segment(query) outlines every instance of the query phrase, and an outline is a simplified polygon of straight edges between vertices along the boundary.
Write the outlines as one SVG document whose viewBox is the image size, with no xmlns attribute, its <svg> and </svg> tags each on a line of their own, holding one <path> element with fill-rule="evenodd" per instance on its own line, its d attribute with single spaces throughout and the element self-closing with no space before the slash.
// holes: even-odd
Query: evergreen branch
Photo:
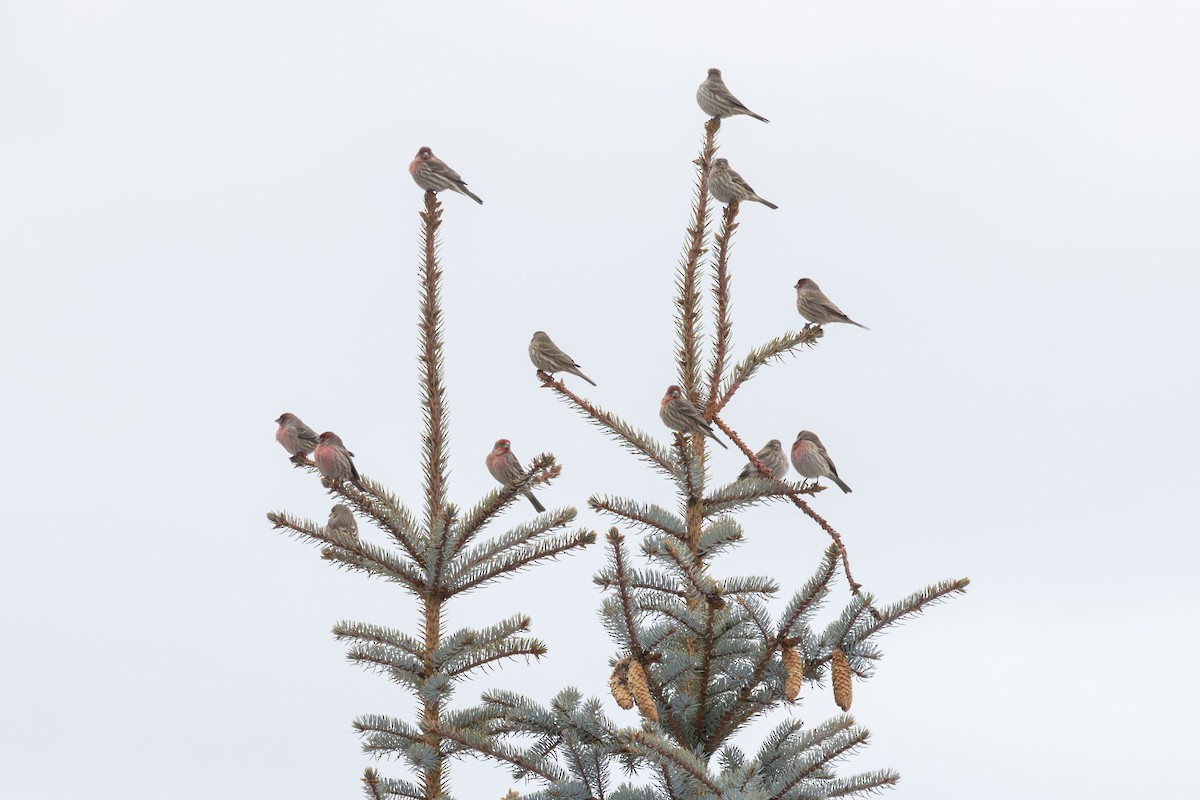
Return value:
<svg viewBox="0 0 1200 800">
<path fill-rule="evenodd" d="M 353 727 L 361 735 L 377 735 L 386 737 L 397 742 L 392 747 L 379 749 L 402 750 L 412 746 L 425 744 L 421 732 L 412 726 L 397 718 L 381 715 L 365 715 L 354 720 Z"/>
<path fill-rule="evenodd" d="M 683 480 L 681 485 L 684 490 L 689 503 L 695 504 L 702 497 L 705 481 L 703 466 L 705 455 L 704 436 L 700 434 L 692 434 L 690 448 L 688 444 L 689 435 L 677 432 L 673 436 L 673 444 L 678 456 L 677 460 L 680 466 L 680 470 Z M 699 458 L 694 456 L 698 450 Z"/>
<path fill-rule="evenodd" d="M 347 535 L 332 532 L 324 527 L 308 521 L 302 521 L 284 512 L 270 512 L 267 516 L 276 529 L 285 529 L 301 538 L 326 545 L 322 552 L 323 557 L 372 574 L 394 580 L 419 593 L 423 589 L 425 581 L 422 575 L 384 549 Z"/>
<path fill-rule="evenodd" d="M 562 466 L 558 465 L 554 456 L 547 453 L 540 453 L 532 459 L 528 470 L 524 471 L 513 483 L 493 490 L 474 506 L 460 522 L 453 526 L 450 538 L 452 551 L 457 555 L 474 537 L 477 533 L 520 495 L 525 491 L 549 482 L 561 474 Z"/>
<path fill-rule="evenodd" d="M 481 667 L 501 660 L 522 656 L 530 656 L 540 659 L 547 651 L 546 645 L 537 639 L 529 637 L 515 637 L 507 641 L 488 644 L 477 649 L 458 664 L 446 668 L 446 675 L 459 676 Z"/>
<path fill-rule="evenodd" d="M 574 533 L 541 540 L 528 546 L 511 550 L 494 558 L 489 562 L 471 570 L 456 574 L 456 585 L 446 588 L 446 596 L 449 597 L 469 591 L 484 583 L 512 574 L 538 561 L 556 558 L 566 552 L 584 547 L 595 542 L 596 534 L 590 531 L 582 530 Z"/>
<path fill-rule="evenodd" d="M 837 560 L 840 552 L 836 544 L 831 544 L 824 554 L 818 570 L 791 599 L 781 616 L 779 628 L 781 636 L 795 637 L 794 627 L 807 618 L 819 608 L 829 591 L 829 585 L 836 572 Z"/>
<path fill-rule="evenodd" d="M 419 273 L 421 284 L 419 304 L 420 347 L 418 356 L 424 429 L 422 448 L 427 520 L 427 529 L 432 530 L 446 503 L 447 480 L 446 425 L 446 403 L 443 369 L 442 315 L 440 307 L 441 273 L 437 258 L 438 238 L 442 212 L 441 205 L 434 192 L 427 191 L 424 197 L 425 209 L 420 215 L 423 223 L 422 236 L 422 258 Z"/>
<path fill-rule="evenodd" d="M 869 730 L 862 728 L 853 728 L 831 736 L 828 743 L 815 752 L 802 754 L 788 771 L 787 777 L 776 784 L 769 800 L 781 800 L 800 782 L 811 777 L 822 767 L 840 758 L 848 752 L 866 743 L 870 736 Z"/>
<path fill-rule="evenodd" d="M 669 453 L 647 433 L 633 427 L 611 413 L 603 410 L 570 391 L 561 380 L 557 381 L 542 378 L 543 388 L 551 389 L 570 405 L 574 406 L 582 415 L 586 417 L 634 454 L 645 460 L 676 481 L 682 480 L 682 476 L 673 465 Z"/>
<path fill-rule="evenodd" d="M 738 510 L 745 507 L 754 505 L 761 501 L 790 500 L 791 494 L 814 495 L 825 489 L 818 484 L 802 484 L 757 476 L 745 479 L 741 479 L 716 489 L 704 499 L 704 513 L 706 517 Z"/>
<path fill-rule="evenodd" d="M 861 632 L 855 630 L 851 643 L 857 643 L 879 632 L 884 628 L 897 622 L 906 617 L 921 613 L 927 608 L 948 600 L 952 595 L 964 593 L 970 582 L 970 578 L 961 578 L 956 580 L 942 581 L 884 608 L 880 615 Z"/>
<path fill-rule="evenodd" d="M 511 765 L 517 770 L 515 777 L 521 777 L 526 773 L 535 775 L 548 782 L 555 783 L 566 782 L 567 775 L 551 761 L 547 759 L 530 760 L 515 749 L 491 740 L 490 738 L 471 731 L 453 727 L 437 728 L 436 733 L 443 738 L 457 743 L 481 756 L 497 762 Z"/>
<path fill-rule="evenodd" d="M 862 586 L 854 579 L 850 566 L 848 552 L 840 535 L 831 525 L 794 492 L 789 492 L 787 495 L 793 504 L 821 527 L 839 548 L 844 569 L 851 592 L 857 598 L 863 597 L 861 590 Z M 769 471 L 733 430 L 717 415 L 713 420 L 763 474 L 769 474 Z M 874 617 L 879 618 L 879 612 L 868 603 L 867 606 Z"/>
<path fill-rule="evenodd" d="M 820 326 L 806 327 L 800 332 L 790 331 L 750 351 L 741 362 L 737 364 L 723 382 L 719 400 L 716 404 L 713 415 L 719 414 L 730 401 L 741 386 L 752 377 L 762 367 L 774 360 L 782 360 L 784 356 L 806 346 L 814 346 L 817 340 L 823 337 L 824 333 Z"/>
<path fill-rule="evenodd" d="M 744 540 L 744 533 L 742 527 L 732 517 L 721 517 L 702 529 L 701 534 L 696 543 L 696 552 L 701 558 L 706 559 L 710 558 L 716 554 L 732 547 Z"/>
<path fill-rule="evenodd" d="M 729 315 L 730 297 L 730 277 L 728 271 L 728 258 L 731 236 L 738 226 L 735 221 L 740 203 L 735 199 L 725 208 L 716 241 L 717 251 L 715 267 L 716 281 L 713 291 L 716 308 L 716 344 L 710 369 L 709 382 L 709 395 L 705 408 L 705 418 L 710 421 L 718 409 L 720 383 L 732 337 L 732 322 Z"/>
<path fill-rule="evenodd" d="M 703 564 L 694 562 L 671 541 L 656 537 L 647 537 L 643 543 L 642 549 L 646 556 L 664 561 L 675 568 L 678 574 L 691 589 L 694 595 L 708 599 L 715 598 L 717 593 L 715 583 L 703 574 Z"/>
<path fill-rule="evenodd" d="M 687 593 L 675 587 L 675 582 L 667 575 L 656 570 L 646 569 L 629 569 L 625 576 L 623 585 L 628 589 L 658 592 L 685 599 Z M 593 582 L 605 589 L 610 589 L 620 586 L 619 579 L 616 573 L 608 570 L 603 570 L 593 578 Z"/>
<path fill-rule="evenodd" d="M 891 770 L 882 770 L 849 777 L 835 779 L 827 784 L 825 788 L 825 796 L 831 798 L 871 794 L 884 788 L 896 785 L 899 781 L 901 775 Z"/>
<path fill-rule="evenodd" d="M 664 765 L 669 765 L 679 769 L 705 788 L 717 798 L 723 798 L 724 794 L 720 787 L 712 781 L 703 762 L 689 751 L 680 747 L 671 746 L 658 737 L 645 731 L 632 730 L 621 732 L 621 738 L 628 747 Z"/>
<path fill-rule="evenodd" d="M 382 669 L 387 672 L 398 682 L 416 687 L 427 677 L 419 660 L 386 645 L 372 644 L 359 644 L 351 647 L 347 652 L 347 659 L 354 663 Z"/>
<path fill-rule="evenodd" d="M 696 701 L 695 730 L 695 742 L 706 742 L 704 724 L 708 710 L 708 693 L 710 685 L 714 640 L 714 618 L 716 611 L 712 604 L 705 603 L 705 623 L 704 634 L 700 643 L 701 647 L 698 682 L 698 695 Z M 705 748 L 706 755 L 711 755 L 712 751 Z M 705 744 L 711 745 L 711 740 Z"/>
<path fill-rule="evenodd" d="M 708 203 L 709 199 L 708 182 L 716 149 L 715 138 L 721 122 L 715 117 L 706 123 L 703 148 L 697 161 L 698 173 L 692 220 L 687 232 L 686 246 L 677 275 L 676 316 L 678 379 L 688 399 L 697 407 L 701 407 L 700 390 L 700 362 L 701 300 L 697 277 L 699 261 L 704 253 L 709 219 Z"/>
<path fill-rule="evenodd" d="M 395 629 L 370 624 L 347 621 L 340 621 L 333 626 L 332 633 L 338 641 L 352 641 L 387 645 L 403 652 L 415 658 L 421 658 L 423 654 L 423 644 L 415 638 Z"/>
<path fill-rule="evenodd" d="M 541 514 L 529 522 L 520 524 L 501 535 L 459 554 L 454 560 L 450 574 L 447 580 L 447 585 L 453 587 L 461 577 L 483 568 L 499 556 L 531 542 L 551 531 L 569 523 L 576 518 L 577 512 L 572 508 L 564 508 Z M 506 489 L 510 494 L 510 500 L 517 496 L 515 490 Z"/>
<path fill-rule="evenodd" d="M 588 506 L 593 509 L 665 534 L 686 543 L 687 537 L 685 521 L 678 516 L 655 504 L 648 504 L 605 496 L 594 496 L 588 499 Z"/>
<path fill-rule="evenodd" d="M 773 595 L 779 591 L 779 585 L 772 579 L 760 576 L 735 576 L 723 580 L 720 584 L 720 591 L 723 596 L 731 596 L 753 594 Z"/>
<path fill-rule="evenodd" d="M 389 800 L 393 798 L 405 798 L 409 800 L 426 800 L 422 790 L 414 784 L 404 781 L 382 777 L 375 769 L 367 767 L 364 771 L 362 781 L 364 785 L 364 792 L 368 800 Z"/>
</svg>

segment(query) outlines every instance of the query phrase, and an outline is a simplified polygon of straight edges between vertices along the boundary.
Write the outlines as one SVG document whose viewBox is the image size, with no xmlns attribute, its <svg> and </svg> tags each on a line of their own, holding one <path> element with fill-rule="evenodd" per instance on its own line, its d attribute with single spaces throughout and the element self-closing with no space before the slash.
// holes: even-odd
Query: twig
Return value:
<svg viewBox="0 0 1200 800">
<path fill-rule="evenodd" d="M 877 620 L 882 618 L 880 613 L 861 593 L 862 585 L 855 580 L 852 574 L 847 550 L 840 534 L 822 517 L 818 514 L 795 492 L 790 490 L 785 493 L 793 504 L 814 521 L 829 535 L 838 548 L 851 593 L 857 598 L 863 601 L 866 607 Z M 713 421 L 747 457 L 760 473 L 771 480 L 775 480 L 771 472 L 737 434 L 718 416 L 714 416 Z"/>
<path fill-rule="evenodd" d="M 447 486 L 446 477 L 447 464 L 445 430 L 445 390 L 442 374 L 443 362 L 441 332 L 440 288 L 441 272 L 437 260 L 437 232 L 441 224 L 441 205 L 434 192 L 427 191 L 424 198 L 425 210 L 419 214 L 423 222 L 422 242 L 423 254 L 420 269 L 421 288 L 420 297 L 420 351 L 418 356 L 425 425 L 423 447 L 427 513 L 427 530 L 433 531 L 438 517 L 444 513 Z"/>
<path fill-rule="evenodd" d="M 697 281 L 698 264 L 704 252 L 709 218 L 708 205 L 709 200 L 708 183 L 712 162 L 716 151 L 715 138 L 721 120 L 715 118 L 706 123 L 703 151 L 696 162 L 699 167 L 696 198 L 692 223 L 687 230 L 687 244 L 683 261 L 679 269 L 678 294 L 675 303 L 678 309 L 677 322 L 678 345 L 677 356 L 680 383 L 688 399 L 695 405 L 699 405 L 700 359 L 699 355 L 700 297 Z"/>
<path fill-rule="evenodd" d="M 730 279 L 728 271 L 728 255 L 732 234 L 739 224 L 735 222 L 739 207 L 738 200 L 733 200 L 725 209 L 717 237 L 716 282 L 714 293 L 716 301 L 716 345 L 710 372 L 709 396 L 705 411 L 705 418 L 710 421 L 718 410 L 721 377 L 724 371 L 726 358 L 731 341 L 732 323 L 729 315 L 730 297 Z"/>
</svg>

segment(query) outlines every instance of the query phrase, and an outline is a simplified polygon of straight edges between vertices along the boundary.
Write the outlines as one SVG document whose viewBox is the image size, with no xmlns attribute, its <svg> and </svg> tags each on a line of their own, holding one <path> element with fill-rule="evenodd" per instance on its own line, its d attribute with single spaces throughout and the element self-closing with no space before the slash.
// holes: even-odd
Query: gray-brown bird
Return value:
<svg viewBox="0 0 1200 800">
<path fill-rule="evenodd" d="M 706 80 L 700 84 L 696 94 L 696 100 L 703 111 L 711 117 L 718 118 L 726 118 L 736 115 L 748 115 L 767 124 L 769 120 L 751 111 L 732 94 L 723 81 L 721 71 L 716 68 L 709 68 Z"/>
<path fill-rule="evenodd" d="M 672 384 L 667 390 L 660 404 L 660 418 L 668 428 L 683 433 L 701 434 L 710 437 L 723 448 L 728 449 L 727 445 L 716 436 L 710 424 L 683 394 L 681 387 Z"/>
<path fill-rule="evenodd" d="M 362 491 L 367 491 L 361 480 L 352 460 L 354 454 L 347 449 L 340 438 L 336 434 L 327 431 L 321 434 L 313 454 L 313 459 L 321 475 L 333 483 L 351 482 Z"/>
<path fill-rule="evenodd" d="M 743 201 L 756 201 L 776 210 L 778 206 L 758 196 L 755 192 L 737 172 L 730 168 L 726 158 L 716 158 L 713 163 L 708 185 L 711 195 L 720 202 L 727 205 L 734 200 Z"/>
<path fill-rule="evenodd" d="M 337 504 L 332 507 L 326 527 L 331 531 L 357 538 L 358 532 L 357 522 L 349 507 L 343 504 Z"/>
<path fill-rule="evenodd" d="M 552 376 L 559 372 L 565 372 L 580 377 L 595 387 L 596 383 L 583 373 L 576 362 L 556 345 L 544 331 L 537 331 L 533 335 L 528 348 L 530 360 L 538 370 Z"/>
<path fill-rule="evenodd" d="M 293 414 L 284 412 L 276 421 L 279 426 L 276 433 L 276 439 L 294 459 L 303 459 L 315 449 L 318 443 L 318 436 L 314 431 Z"/>
<path fill-rule="evenodd" d="M 821 325 L 834 322 L 848 323 L 869 330 L 867 327 L 855 321 L 842 312 L 823 292 L 815 282 L 808 278 L 801 278 L 795 286 L 796 292 L 796 307 L 801 316 L 809 322 Z"/>
<path fill-rule="evenodd" d="M 518 459 L 511 451 L 511 442 L 506 439 L 500 439 L 496 441 L 493 449 L 486 458 L 486 465 L 491 475 L 500 483 L 507 486 L 519 479 L 524 471 Z M 537 512 L 545 512 L 545 508 L 527 488 L 522 493 L 532 504 Z"/>
<path fill-rule="evenodd" d="M 755 455 L 771 473 L 774 478 L 781 479 L 787 474 L 789 468 L 787 455 L 783 451 L 781 441 L 773 438 L 761 449 Z M 748 463 L 739 474 L 738 480 L 750 478 L 765 478 L 752 461 Z"/>
<path fill-rule="evenodd" d="M 483 200 L 468 189 L 466 183 L 458 173 L 434 155 L 429 147 L 421 147 L 410 166 L 410 174 L 419 187 L 428 191 L 438 192 L 447 189 L 463 194 L 483 205 Z"/>
<path fill-rule="evenodd" d="M 827 477 L 839 486 L 844 493 L 851 493 L 851 488 L 839 478 L 836 467 L 818 436 L 810 431 L 800 431 L 791 449 L 791 461 L 798 473 L 807 478 Z"/>
</svg>

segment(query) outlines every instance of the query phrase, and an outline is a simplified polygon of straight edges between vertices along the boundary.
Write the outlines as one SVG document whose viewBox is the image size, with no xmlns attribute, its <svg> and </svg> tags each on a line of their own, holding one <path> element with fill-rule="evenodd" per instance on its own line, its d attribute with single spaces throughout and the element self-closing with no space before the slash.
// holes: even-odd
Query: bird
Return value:
<svg viewBox="0 0 1200 800">
<path fill-rule="evenodd" d="M 500 439 L 495 442 L 493 449 L 486 458 L 486 465 L 491 475 L 500 483 L 507 486 L 511 485 L 520 478 L 524 471 L 518 459 L 511 451 L 511 442 L 507 439 Z M 545 512 L 545 508 L 527 488 L 521 492 L 532 504 L 537 512 Z"/>
<path fill-rule="evenodd" d="M 777 210 L 778 206 L 758 196 L 754 191 L 738 173 L 729 167 L 728 160 L 724 158 L 718 158 L 714 160 L 709 179 L 708 187 L 711 194 L 719 202 L 728 204 L 735 200 L 742 201 L 754 201 L 759 202 L 773 209 Z"/>
<path fill-rule="evenodd" d="M 819 325 L 834 322 L 848 323 L 869 330 L 866 326 L 851 319 L 845 314 L 833 303 L 829 299 L 811 278 L 802 278 L 795 284 L 796 294 L 796 307 L 801 316 L 809 322 Z"/>
<path fill-rule="evenodd" d="M 697 409 L 683 395 L 681 387 L 671 384 L 663 397 L 660 406 L 660 418 L 668 428 L 683 433 L 701 434 L 710 437 L 723 448 L 728 449 L 727 445 L 716 437 L 711 426 Z"/>
<path fill-rule="evenodd" d="M 710 67 L 706 80 L 700 84 L 696 94 L 697 103 L 705 113 L 714 118 L 726 118 L 736 115 L 748 115 L 767 124 L 769 120 L 751 111 L 730 92 L 723 81 L 720 69 Z"/>
<path fill-rule="evenodd" d="M 788 473 L 788 456 L 783 452 L 781 441 L 777 439 L 772 439 L 761 449 L 755 455 L 768 469 L 775 479 L 781 479 Z M 738 476 L 738 480 L 750 478 L 760 478 L 764 477 L 752 461 L 746 465 Z"/>
<path fill-rule="evenodd" d="M 533 335 L 528 348 L 530 360 L 539 371 L 552 376 L 559 372 L 565 372 L 580 377 L 595 387 L 597 384 L 580 370 L 579 365 L 556 345 L 544 331 L 537 331 Z"/>
<path fill-rule="evenodd" d="M 313 459 L 321 475 L 333 483 L 351 482 L 362 491 L 367 491 L 361 480 L 352 460 L 354 454 L 345 447 L 339 436 L 329 431 L 320 434 L 318 444 L 314 451 Z"/>
<path fill-rule="evenodd" d="M 807 478 L 827 477 L 839 486 L 844 493 L 851 493 L 851 488 L 838 477 L 837 469 L 817 435 L 809 431 L 801 430 L 791 448 L 791 461 L 797 472 Z"/>
<path fill-rule="evenodd" d="M 483 205 L 483 200 L 468 189 L 466 183 L 458 173 L 434 155 L 430 147 L 421 147 L 415 158 L 410 164 L 410 173 L 419 187 L 425 190 L 435 192 L 450 189 L 470 197 L 478 203 Z"/>
<path fill-rule="evenodd" d="M 337 504 L 332 507 L 327 524 L 329 531 L 344 534 L 357 539 L 358 531 L 357 521 L 349 508 L 343 504 Z"/>
<path fill-rule="evenodd" d="M 318 436 L 314 431 L 293 414 L 284 412 L 276 421 L 279 426 L 276 433 L 276 439 L 295 460 L 302 460 L 316 448 L 318 441 Z"/>
</svg>

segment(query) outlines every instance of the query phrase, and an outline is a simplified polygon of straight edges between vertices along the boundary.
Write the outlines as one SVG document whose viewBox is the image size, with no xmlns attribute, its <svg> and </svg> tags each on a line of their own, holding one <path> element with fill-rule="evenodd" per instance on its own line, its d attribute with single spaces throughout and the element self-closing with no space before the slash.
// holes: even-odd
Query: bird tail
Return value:
<svg viewBox="0 0 1200 800">
<path fill-rule="evenodd" d="M 538 513 L 542 513 L 546 511 L 545 507 L 541 504 L 531 492 L 526 491 L 524 494 L 530 501 Z"/>
<path fill-rule="evenodd" d="M 459 185 L 458 187 L 461 192 L 474 200 L 479 204 L 483 205 L 483 200 L 472 192 L 464 185 Z"/>
<path fill-rule="evenodd" d="M 778 209 L 778 206 L 760 197 L 756 196 L 754 199 L 772 209 Z"/>
<path fill-rule="evenodd" d="M 750 116 L 756 119 L 765 123 L 771 122 L 766 118 L 760 115 L 756 114 L 752 112 L 747 112 Z"/>
<path fill-rule="evenodd" d="M 865 330 L 871 330 L 866 326 L 861 324 L 847 317 L 846 316 L 845 321 L 849 323 L 859 327 Z"/>
<path fill-rule="evenodd" d="M 723 442 L 710 430 L 707 431 L 708 436 L 725 449 L 728 449 L 728 446 Z"/>
<path fill-rule="evenodd" d="M 851 493 L 852 489 L 836 475 L 829 475 L 828 477 L 837 484 L 840 489 L 845 493 Z"/>
<path fill-rule="evenodd" d="M 595 387 L 597 384 L 582 372 L 577 370 L 575 373 L 578 377 L 580 377 Z"/>
</svg>

